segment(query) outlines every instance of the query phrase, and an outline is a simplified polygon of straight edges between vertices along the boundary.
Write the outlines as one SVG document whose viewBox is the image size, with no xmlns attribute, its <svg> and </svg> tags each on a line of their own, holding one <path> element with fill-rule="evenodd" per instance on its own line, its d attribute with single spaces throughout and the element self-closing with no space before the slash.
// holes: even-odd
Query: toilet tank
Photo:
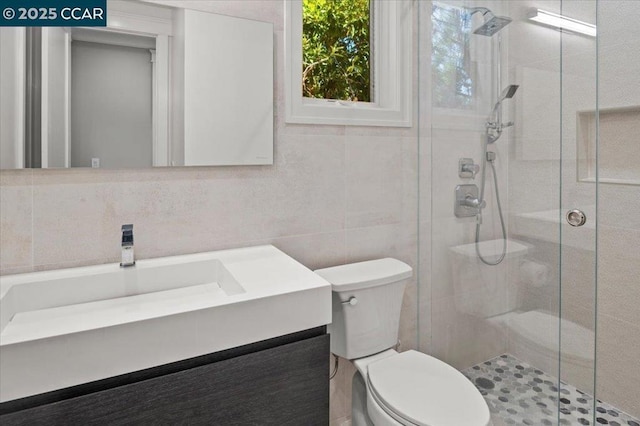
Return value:
<svg viewBox="0 0 640 426">
<path fill-rule="evenodd" d="M 392 257 L 369 261 L 343 265 L 314 271 L 319 275 L 332 284 L 332 323 L 329 327 L 331 350 L 334 354 L 347 359 L 356 359 L 371 355 L 393 347 L 397 344 L 400 315 L 405 284 L 407 279 L 412 276 L 412 267 Z"/>
</svg>

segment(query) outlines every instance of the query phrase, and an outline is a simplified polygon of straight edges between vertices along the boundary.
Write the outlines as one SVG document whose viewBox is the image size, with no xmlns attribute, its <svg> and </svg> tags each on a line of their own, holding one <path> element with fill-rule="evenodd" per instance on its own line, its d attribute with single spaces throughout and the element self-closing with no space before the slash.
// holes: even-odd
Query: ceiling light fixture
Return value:
<svg viewBox="0 0 640 426">
<path fill-rule="evenodd" d="M 571 18 L 562 15 L 539 9 L 534 8 L 529 12 L 528 17 L 531 20 L 560 29 L 583 34 L 594 37 L 596 36 L 596 26 L 588 23 Z"/>
</svg>

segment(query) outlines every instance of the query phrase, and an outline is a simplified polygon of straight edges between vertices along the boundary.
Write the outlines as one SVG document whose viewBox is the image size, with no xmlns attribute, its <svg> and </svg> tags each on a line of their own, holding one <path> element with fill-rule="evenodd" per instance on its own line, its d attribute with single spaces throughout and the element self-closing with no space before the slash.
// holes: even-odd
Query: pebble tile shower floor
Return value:
<svg viewBox="0 0 640 426">
<path fill-rule="evenodd" d="M 593 414 L 593 397 L 566 383 L 561 383 L 559 391 L 557 387 L 557 379 L 507 354 L 505 354 L 464 370 L 463 374 L 473 382 L 487 400 L 493 417 L 499 417 L 506 425 L 558 425 L 558 397 L 560 401 L 560 410 L 559 425 L 587 425 L 640 426 L 640 421 L 604 402 L 597 400 L 595 422 Z"/>
</svg>

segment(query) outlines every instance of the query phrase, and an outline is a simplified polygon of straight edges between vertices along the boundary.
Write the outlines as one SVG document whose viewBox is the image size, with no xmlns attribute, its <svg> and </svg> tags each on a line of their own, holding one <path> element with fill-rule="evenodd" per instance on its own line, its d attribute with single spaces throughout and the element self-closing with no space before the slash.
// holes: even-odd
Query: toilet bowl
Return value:
<svg viewBox="0 0 640 426">
<path fill-rule="evenodd" d="M 393 349 L 397 344 L 399 320 L 405 283 L 412 275 L 412 268 L 397 259 L 386 258 L 377 260 L 344 265 L 319 270 L 315 272 L 332 284 L 333 319 L 329 329 L 332 351 L 335 355 L 351 360 L 358 371 L 353 378 L 352 401 L 352 425 L 357 426 L 369 425 L 382 426 L 410 425 L 431 426 L 486 426 L 491 424 L 489 409 L 483 397 L 473 384 L 454 368 L 436 358 L 411 350 L 399 353 Z"/>
</svg>

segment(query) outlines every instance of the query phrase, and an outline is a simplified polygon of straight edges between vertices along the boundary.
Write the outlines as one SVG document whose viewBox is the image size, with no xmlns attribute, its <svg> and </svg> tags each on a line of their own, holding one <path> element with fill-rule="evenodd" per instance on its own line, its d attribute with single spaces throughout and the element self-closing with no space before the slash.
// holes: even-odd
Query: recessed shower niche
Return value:
<svg viewBox="0 0 640 426">
<path fill-rule="evenodd" d="M 585 182 L 596 182 L 596 169 L 598 168 L 598 181 L 606 183 L 610 183 L 640 185 L 640 164 L 638 160 L 640 156 L 640 106 L 600 109 L 597 117 L 595 111 L 580 111 L 577 115 L 578 180 Z M 599 139 L 595 138 L 599 131 Z M 599 147 L 595 143 L 599 141 Z M 598 158 L 598 162 L 596 166 L 596 158 Z"/>
</svg>

